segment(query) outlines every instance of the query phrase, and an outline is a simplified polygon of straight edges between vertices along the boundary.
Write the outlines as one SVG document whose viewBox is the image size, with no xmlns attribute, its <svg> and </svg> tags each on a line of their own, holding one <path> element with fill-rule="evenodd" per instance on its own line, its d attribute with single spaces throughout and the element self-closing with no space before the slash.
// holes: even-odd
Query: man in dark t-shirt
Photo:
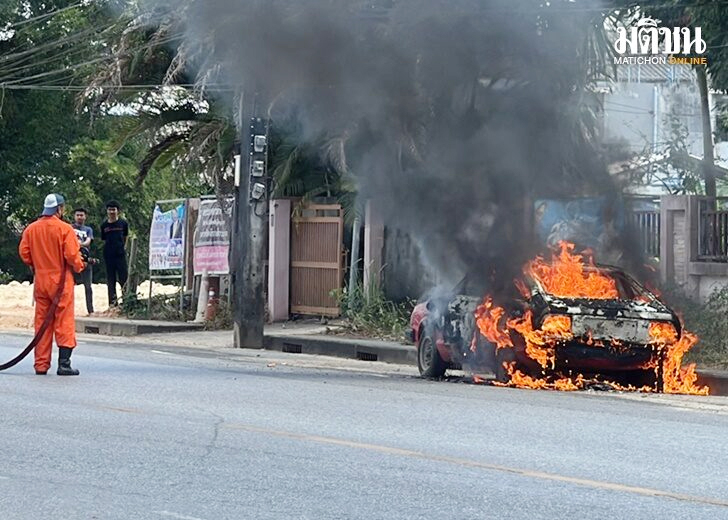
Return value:
<svg viewBox="0 0 728 520">
<path fill-rule="evenodd" d="M 74 220 L 72 226 L 79 241 L 80 248 L 85 257 L 90 259 L 90 251 L 91 243 L 94 237 L 92 228 L 86 225 L 87 212 L 85 208 L 77 207 L 74 211 Z M 92 283 L 92 262 L 88 260 L 85 269 L 80 273 L 74 274 L 76 285 L 83 284 L 85 289 L 86 304 L 88 315 L 94 314 L 93 302 Z"/>
<path fill-rule="evenodd" d="M 128 272 L 126 259 L 125 246 L 129 231 L 127 222 L 119 216 L 121 209 L 117 201 L 113 200 L 106 203 L 107 219 L 101 225 L 101 238 L 104 242 L 103 252 L 107 273 L 108 298 L 110 307 L 117 305 L 116 282 L 118 281 L 122 288 L 122 295 L 127 280 Z"/>
</svg>

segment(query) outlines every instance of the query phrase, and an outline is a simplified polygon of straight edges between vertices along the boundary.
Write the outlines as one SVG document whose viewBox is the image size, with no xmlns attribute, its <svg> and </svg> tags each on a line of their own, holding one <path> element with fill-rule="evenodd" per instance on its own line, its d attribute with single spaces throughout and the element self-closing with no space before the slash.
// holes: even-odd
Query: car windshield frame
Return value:
<svg viewBox="0 0 728 520">
<path fill-rule="evenodd" d="M 585 266 L 584 272 L 595 272 L 603 276 L 606 276 L 615 281 L 619 295 L 618 300 L 652 302 L 656 300 L 656 296 L 640 284 L 632 277 L 622 270 L 612 266 L 601 265 Z M 553 294 L 547 291 L 539 279 L 529 276 L 540 292 L 553 298 L 557 298 L 567 300 L 581 300 L 585 299 L 602 300 L 609 300 L 612 298 L 601 298 L 584 296 L 582 297 L 566 297 Z"/>
</svg>

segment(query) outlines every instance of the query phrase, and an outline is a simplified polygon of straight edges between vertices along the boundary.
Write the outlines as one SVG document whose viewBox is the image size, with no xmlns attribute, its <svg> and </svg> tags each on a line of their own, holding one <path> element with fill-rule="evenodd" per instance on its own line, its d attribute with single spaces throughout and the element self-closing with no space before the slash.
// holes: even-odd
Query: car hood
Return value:
<svg viewBox="0 0 728 520">
<path fill-rule="evenodd" d="M 649 301 L 610 299 L 593 299 L 581 298 L 575 299 L 559 298 L 548 295 L 542 295 L 545 304 L 549 311 L 574 315 L 584 315 L 602 317 L 608 319 L 616 319 L 620 318 L 671 321 L 676 319 L 675 314 L 667 307 L 658 300 L 654 299 Z"/>
</svg>

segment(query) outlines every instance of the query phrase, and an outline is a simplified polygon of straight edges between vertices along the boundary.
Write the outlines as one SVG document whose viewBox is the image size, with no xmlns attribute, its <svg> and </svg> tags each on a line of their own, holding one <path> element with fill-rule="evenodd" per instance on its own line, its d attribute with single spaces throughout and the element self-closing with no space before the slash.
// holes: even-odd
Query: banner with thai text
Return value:
<svg viewBox="0 0 728 520">
<path fill-rule="evenodd" d="M 205 272 L 211 275 L 222 275 L 229 274 L 230 231 L 228 223 L 231 219 L 233 202 L 231 198 L 224 202 L 225 208 L 221 207 L 220 200 L 201 200 L 197 223 L 195 228 L 193 262 L 194 274 L 199 276 Z"/>
</svg>

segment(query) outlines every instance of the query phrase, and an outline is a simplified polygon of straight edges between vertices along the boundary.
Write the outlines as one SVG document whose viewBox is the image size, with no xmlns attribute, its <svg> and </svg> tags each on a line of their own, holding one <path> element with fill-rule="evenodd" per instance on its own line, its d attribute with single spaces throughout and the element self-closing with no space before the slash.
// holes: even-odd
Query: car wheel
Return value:
<svg viewBox="0 0 728 520">
<path fill-rule="evenodd" d="M 663 393 L 664 389 L 664 378 L 665 350 L 663 349 L 658 352 L 657 369 L 653 368 L 636 371 L 628 375 L 628 383 L 639 389 L 645 386 L 649 387 L 658 393 Z"/>
<path fill-rule="evenodd" d="M 511 363 L 516 363 L 515 352 L 513 348 L 504 347 L 496 349 L 495 358 L 495 376 L 497 381 L 501 383 L 508 383 L 511 379 L 506 366 Z"/>
<path fill-rule="evenodd" d="M 447 369 L 447 364 L 440 355 L 435 342 L 434 335 L 430 327 L 424 326 L 420 335 L 418 343 L 418 368 L 421 376 L 427 378 L 438 378 L 443 376 Z"/>
</svg>

